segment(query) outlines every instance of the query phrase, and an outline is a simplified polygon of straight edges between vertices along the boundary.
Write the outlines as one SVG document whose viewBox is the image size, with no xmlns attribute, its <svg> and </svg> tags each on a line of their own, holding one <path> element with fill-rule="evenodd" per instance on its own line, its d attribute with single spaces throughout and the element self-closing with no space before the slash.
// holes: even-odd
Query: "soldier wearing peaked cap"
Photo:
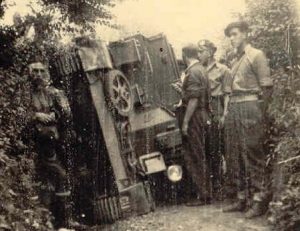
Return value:
<svg viewBox="0 0 300 231">
<path fill-rule="evenodd" d="M 212 179 L 212 192 L 214 197 L 221 199 L 222 195 L 222 161 L 224 153 L 224 132 L 223 130 L 225 118 L 228 112 L 229 94 L 230 96 L 231 90 L 232 78 L 230 70 L 225 65 L 221 64 L 215 60 L 214 55 L 217 49 L 215 45 L 208 40 L 201 40 L 198 42 L 199 52 L 199 59 L 205 68 L 207 73 L 210 84 L 211 95 L 212 121 L 209 131 L 208 141 L 209 145 L 207 159 L 208 157 L 209 167 L 210 165 L 213 178 Z"/>
</svg>

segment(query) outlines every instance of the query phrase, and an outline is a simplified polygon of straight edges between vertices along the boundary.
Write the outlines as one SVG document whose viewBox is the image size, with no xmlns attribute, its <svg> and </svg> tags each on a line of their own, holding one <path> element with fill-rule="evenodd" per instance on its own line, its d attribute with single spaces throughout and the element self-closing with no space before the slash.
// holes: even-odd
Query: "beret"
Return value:
<svg viewBox="0 0 300 231">
<path fill-rule="evenodd" d="M 239 28 L 242 32 L 247 32 L 249 28 L 249 26 L 247 22 L 243 21 L 236 21 L 238 22 L 233 22 L 228 25 L 225 29 L 224 32 L 227 37 L 229 37 L 229 32 L 230 34 L 231 29 L 235 28 Z"/>
</svg>

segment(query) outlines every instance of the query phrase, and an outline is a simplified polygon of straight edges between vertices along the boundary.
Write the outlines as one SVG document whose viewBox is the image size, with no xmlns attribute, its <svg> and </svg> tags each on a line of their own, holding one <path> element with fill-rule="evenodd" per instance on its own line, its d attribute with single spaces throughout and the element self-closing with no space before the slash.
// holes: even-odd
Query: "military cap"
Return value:
<svg viewBox="0 0 300 231">
<path fill-rule="evenodd" d="M 235 28 L 239 28 L 241 30 L 239 31 L 246 32 L 247 32 L 249 28 L 249 26 L 247 22 L 243 21 L 236 21 L 238 22 L 233 22 L 228 25 L 224 31 L 225 34 L 228 38 L 229 36 L 229 32 L 230 34 L 231 29 Z"/>
<path fill-rule="evenodd" d="M 200 50 L 204 49 L 208 49 L 212 51 L 214 53 L 215 53 L 217 49 L 215 45 L 211 41 L 207 40 L 201 40 L 198 42 L 198 46 Z"/>
</svg>

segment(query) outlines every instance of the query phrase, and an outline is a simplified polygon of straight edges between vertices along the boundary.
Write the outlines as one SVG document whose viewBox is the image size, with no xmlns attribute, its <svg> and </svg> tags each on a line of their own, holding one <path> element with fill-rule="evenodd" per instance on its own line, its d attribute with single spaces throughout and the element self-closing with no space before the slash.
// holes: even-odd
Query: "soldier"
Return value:
<svg viewBox="0 0 300 231">
<path fill-rule="evenodd" d="M 263 125 L 263 119 L 267 104 L 270 97 L 272 86 L 272 81 L 270 77 L 270 70 L 267 59 L 262 51 L 254 48 L 248 43 L 247 39 L 248 25 L 244 22 L 235 22 L 228 25 L 225 31 L 225 35 L 230 38 L 232 45 L 236 50 L 237 57 L 232 67 L 232 74 L 233 78 L 232 91 L 229 108 L 229 112 L 226 118 L 226 124 L 225 129 L 226 137 L 226 161 L 228 168 L 228 186 L 237 193 L 237 201 L 224 209 L 224 212 L 239 211 L 244 211 L 249 204 L 251 206 L 246 213 L 246 218 L 251 218 L 262 215 L 264 211 L 264 203 L 266 199 L 265 187 L 264 182 L 266 178 L 266 157 L 263 145 L 264 140 Z M 264 101 L 262 106 L 259 102 L 259 95 L 261 95 Z"/>
<path fill-rule="evenodd" d="M 213 178 L 212 179 L 212 191 L 214 195 L 217 199 L 221 197 L 222 173 L 222 158 L 224 154 L 224 133 L 223 131 L 224 121 L 228 111 L 229 94 L 231 93 L 231 89 L 232 79 L 230 70 L 224 65 L 219 63 L 215 60 L 214 55 L 217 49 L 213 43 L 207 40 L 201 40 L 198 42 L 199 50 L 199 59 L 200 61 L 206 69 L 206 70 L 210 84 L 212 100 L 211 99 L 212 117 L 212 123 L 209 130 L 209 137 L 208 141 L 209 145 L 207 158 L 210 166 Z"/>
<path fill-rule="evenodd" d="M 183 144 L 185 152 L 184 156 L 187 168 L 197 189 L 198 193 L 197 200 L 189 203 L 186 205 L 194 206 L 201 205 L 209 202 L 209 185 L 210 187 L 209 178 L 209 174 L 206 161 L 205 144 L 205 138 L 207 131 L 207 126 L 209 123 L 209 100 L 210 96 L 209 89 L 209 83 L 203 67 L 198 59 L 198 47 L 192 43 L 191 45 L 185 46 L 182 50 L 183 60 L 187 67 L 185 71 L 185 76 L 182 85 L 182 105 L 184 113 L 183 121 L 180 121 L 183 138 Z"/>
<path fill-rule="evenodd" d="M 51 210 L 55 217 L 57 226 L 65 226 L 65 207 L 66 198 L 70 196 L 70 192 L 67 188 L 67 176 L 65 167 L 62 163 L 64 159 L 63 153 L 59 153 L 58 148 L 62 135 L 57 124 L 63 120 L 68 120 L 71 114 L 68 102 L 61 91 L 51 86 L 50 85 L 50 76 L 47 67 L 39 62 L 29 64 L 29 71 L 32 87 L 31 108 L 32 106 L 31 126 L 33 129 L 33 137 L 38 155 L 37 171 L 42 181 L 41 200 Z M 54 190 L 54 196 L 50 193 Z"/>
</svg>

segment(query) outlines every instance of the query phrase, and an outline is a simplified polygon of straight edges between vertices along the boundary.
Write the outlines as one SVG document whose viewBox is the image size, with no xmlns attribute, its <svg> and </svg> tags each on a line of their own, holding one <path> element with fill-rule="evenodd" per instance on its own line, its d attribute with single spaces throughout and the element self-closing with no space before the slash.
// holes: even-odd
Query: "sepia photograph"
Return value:
<svg viewBox="0 0 300 231">
<path fill-rule="evenodd" d="M 0 231 L 300 231 L 300 0 L 0 0 Z"/>
</svg>

